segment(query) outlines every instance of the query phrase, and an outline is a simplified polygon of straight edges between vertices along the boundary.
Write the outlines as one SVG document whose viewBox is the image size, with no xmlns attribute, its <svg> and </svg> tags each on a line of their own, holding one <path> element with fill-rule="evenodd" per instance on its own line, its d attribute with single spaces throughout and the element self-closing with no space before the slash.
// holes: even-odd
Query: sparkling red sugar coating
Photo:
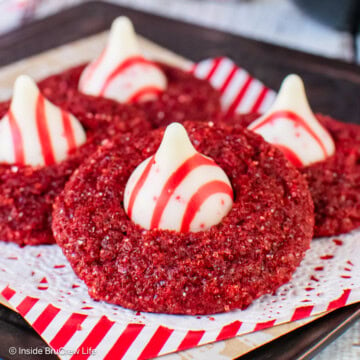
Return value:
<svg viewBox="0 0 360 360">
<path fill-rule="evenodd" d="M 145 113 L 148 120 L 155 128 L 169 124 L 173 122 L 196 121 L 211 121 L 215 122 L 219 121 L 221 116 L 220 93 L 211 86 L 208 81 L 195 78 L 193 75 L 180 69 L 163 64 L 158 64 L 165 73 L 168 83 L 166 91 L 162 93 L 157 100 L 134 104 L 132 105 Z M 69 107 L 77 117 L 76 106 L 78 105 L 72 103 L 73 95 L 77 97 L 81 95 L 77 91 L 79 79 L 85 65 L 81 65 L 67 71 L 59 76 L 55 76 L 47 80 L 47 85 L 52 89 L 44 92 L 44 95 L 57 104 L 65 108 Z M 92 111 L 98 111 L 103 105 L 108 106 L 109 103 L 115 104 L 117 103 L 101 98 L 82 95 L 86 101 L 86 105 L 80 109 L 81 113 L 86 106 Z M 59 94 L 57 87 L 61 88 Z"/>
<path fill-rule="evenodd" d="M 301 169 L 300 170 L 307 180 L 314 203 L 315 207 L 315 223 L 314 236 L 318 237 L 325 236 L 330 236 L 348 232 L 360 226 L 360 126 L 354 124 L 344 123 L 323 115 L 317 114 L 317 118 L 330 133 L 335 143 L 336 151 L 335 155 L 326 160 Z M 253 114 L 249 114 L 228 121 L 237 127 L 249 124 L 259 115 Z"/>
<path fill-rule="evenodd" d="M 301 175 L 283 156 L 279 151 L 265 142 L 256 134 L 199 123 L 184 123 L 191 140 L 198 151 L 214 159 L 228 175 L 233 186 L 235 194 L 234 207 L 221 223 L 204 232 L 184 233 L 162 230 L 145 230 L 136 225 L 127 217 L 122 204 L 124 191 L 128 178 L 138 164 L 156 152 L 163 135 L 164 129 L 155 130 L 144 137 L 121 136 L 101 148 L 76 171 L 55 204 L 53 225 L 54 235 L 77 275 L 86 282 L 92 297 L 139 311 L 157 312 L 179 314 L 209 314 L 247 307 L 253 300 L 266 293 L 272 293 L 282 284 L 288 281 L 309 247 L 313 232 L 313 205 L 306 183 Z"/>
<path fill-rule="evenodd" d="M 60 193 L 73 171 L 89 156 L 94 152 L 104 139 L 108 138 L 119 132 L 136 131 L 143 131 L 151 127 L 141 111 L 105 99 L 96 99 L 80 94 L 68 85 L 80 74 L 79 67 L 46 79 L 40 83 L 40 88 L 45 96 L 58 105 L 74 114 L 82 124 L 86 131 L 87 137 L 87 142 L 70 154 L 68 158 L 60 163 L 44 167 L 37 167 L 18 165 L 0 164 L 0 239 L 5 241 L 14 242 L 20 245 L 34 245 L 51 243 L 55 242 L 51 232 L 52 210 L 52 205 L 56 196 Z M 0 119 L 7 112 L 10 102 L 0 103 Z"/>
</svg>

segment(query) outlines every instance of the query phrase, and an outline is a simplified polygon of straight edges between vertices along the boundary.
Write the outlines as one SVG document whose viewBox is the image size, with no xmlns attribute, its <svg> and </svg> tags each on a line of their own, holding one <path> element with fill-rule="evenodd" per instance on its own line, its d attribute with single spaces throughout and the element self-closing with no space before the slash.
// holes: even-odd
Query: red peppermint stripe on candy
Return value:
<svg viewBox="0 0 360 360">
<path fill-rule="evenodd" d="M 45 105 L 43 95 L 42 97 L 39 93 L 36 106 L 36 115 L 35 115 L 38 134 L 41 146 L 42 154 L 44 159 L 45 165 L 50 165 L 55 163 L 55 158 L 54 153 L 52 148 L 52 144 L 47 124 L 47 120 L 45 112 Z"/>
<path fill-rule="evenodd" d="M 216 166 L 216 164 L 210 159 L 204 157 L 197 153 L 193 156 L 188 159 L 170 176 L 168 180 L 165 184 L 157 201 L 153 214 L 150 227 L 153 228 L 158 228 L 160 223 L 161 217 L 163 213 L 165 208 L 174 192 L 185 178 L 189 175 L 189 173 L 198 167 L 204 165 Z M 188 229 L 183 229 L 182 227 L 182 231 L 188 231 Z M 186 216 L 187 212 L 185 212 L 184 219 Z"/>
<path fill-rule="evenodd" d="M 157 87 L 153 86 L 146 86 L 134 93 L 128 100 L 129 103 L 134 103 L 142 101 L 143 99 L 147 99 L 150 95 L 152 98 L 156 98 L 160 96 L 163 92 L 163 90 Z"/>
<path fill-rule="evenodd" d="M 64 132 L 68 146 L 68 152 L 70 152 L 73 150 L 77 147 L 76 142 L 75 136 L 71 122 L 70 116 L 69 113 L 63 110 L 62 111 L 62 117 Z"/>
<path fill-rule="evenodd" d="M 8 115 L 11 132 L 14 150 L 14 155 L 15 163 L 23 165 L 25 164 L 25 158 L 23 141 L 21 132 L 19 127 L 13 114 L 12 113 L 11 108 L 8 112 Z"/>
<path fill-rule="evenodd" d="M 129 217 L 131 218 L 134 204 L 135 201 L 139 192 L 144 184 L 155 161 L 155 157 L 153 156 L 149 161 L 137 182 L 132 192 L 131 193 L 128 207 L 127 212 Z"/>
<path fill-rule="evenodd" d="M 96 59 L 88 65 L 82 74 L 82 76 L 80 79 L 79 87 L 82 88 L 86 87 L 88 83 L 93 76 L 96 70 L 104 59 L 106 53 L 106 49 L 107 48 L 103 49 L 98 58 Z"/>
<path fill-rule="evenodd" d="M 322 150 L 325 158 L 329 155 L 327 150 L 323 142 L 320 138 L 301 116 L 298 115 L 291 111 L 276 111 L 251 128 L 252 131 L 255 131 L 262 126 L 266 124 L 276 122 L 276 120 L 285 118 L 295 124 L 295 126 L 298 126 L 304 129 L 318 144 Z"/>
<path fill-rule="evenodd" d="M 111 84 L 117 77 L 122 75 L 125 71 L 129 70 L 133 67 L 140 65 L 144 67 L 144 72 L 146 67 L 154 67 L 158 70 L 161 71 L 159 67 L 154 63 L 148 60 L 141 56 L 135 56 L 129 58 L 125 60 L 116 67 L 107 77 L 104 82 L 100 91 L 100 96 L 104 96 L 107 89 Z M 136 93 L 132 95 L 131 99 L 134 101 L 135 99 L 140 98 L 138 94 L 142 93 L 144 96 L 148 92 L 152 93 L 156 90 L 158 92 L 162 92 L 162 90 L 156 87 L 150 87 L 149 86 L 138 89 Z M 96 66 L 98 68 L 101 64 L 100 60 Z M 95 73 L 96 68 L 92 69 Z"/>
<path fill-rule="evenodd" d="M 303 166 L 302 160 L 299 158 L 297 154 L 288 147 L 285 146 L 280 144 L 274 143 L 274 147 L 275 145 L 284 155 L 294 166 L 299 168 Z"/>
<path fill-rule="evenodd" d="M 188 203 L 182 220 L 181 227 L 181 232 L 186 232 L 190 231 L 190 226 L 195 217 L 197 213 L 208 198 L 215 194 L 220 193 L 227 194 L 231 199 L 233 196 L 233 191 L 231 187 L 227 183 L 220 181 L 212 181 L 207 183 L 200 187 L 197 191 L 190 199 Z"/>
</svg>

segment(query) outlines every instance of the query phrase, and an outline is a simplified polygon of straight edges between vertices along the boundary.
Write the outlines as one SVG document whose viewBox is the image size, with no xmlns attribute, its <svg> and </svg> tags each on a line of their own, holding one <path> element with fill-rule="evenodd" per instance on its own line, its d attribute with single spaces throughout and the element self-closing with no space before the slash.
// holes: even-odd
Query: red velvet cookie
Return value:
<svg viewBox="0 0 360 360">
<path fill-rule="evenodd" d="M 180 232 L 165 230 L 145 230 L 131 221 L 124 210 L 123 201 L 125 187 L 132 172 L 144 160 L 155 153 L 163 136 L 164 129 L 155 130 L 144 136 L 119 136 L 101 148 L 74 173 L 54 205 L 53 228 L 55 238 L 76 273 L 86 284 L 92 297 L 139 311 L 158 312 L 177 314 L 208 314 L 246 308 L 253 300 L 264 294 L 273 292 L 281 285 L 288 281 L 309 247 L 313 232 L 313 204 L 306 183 L 301 175 L 284 157 L 279 150 L 263 141 L 261 137 L 246 130 L 235 130 L 229 127 L 215 126 L 211 123 L 198 123 L 186 122 L 185 126 L 192 143 L 198 151 L 214 160 L 226 172 L 235 194 L 233 207 L 220 223 L 205 231 L 195 232 Z"/>
<path fill-rule="evenodd" d="M 86 143 L 72 151 L 65 160 L 46 166 L 33 166 L 16 163 L 12 164 L 2 162 L 0 166 L 0 240 L 14 242 L 22 246 L 54 243 L 51 228 L 52 214 L 52 205 L 56 196 L 60 193 L 71 174 L 86 158 L 90 156 L 103 141 L 117 133 L 122 133 L 134 131 L 143 131 L 151 127 L 140 111 L 129 106 L 120 104 L 110 100 L 102 99 L 95 100 L 72 90 L 68 83 L 74 74 L 72 70 L 41 81 L 41 87 L 43 94 L 65 110 L 75 115 L 82 125 L 86 133 Z M 0 119 L 8 112 L 9 102 L 0 104 Z"/>
<path fill-rule="evenodd" d="M 210 85 L 208 81 L 195 78 L 193 75 L 178 68 L 163 64 L 157 64 L 165 74 L 168 82 L 166 90 L 160 94 L 157 100 L 134 103 L 131 105 L 143 111 L 154 128 L 174 122 L 195 121 L 217 121 L 221 115 L 220 96 L 219 92 Z M 77 115 L 76 109 L 77 107 L 76 99 L 83 98 L 86 102 L 89 109 L 93 109 L 92 102 L 96 108 L 101 108 L 102 104 L 107 104 L 110 102 L 104 98 L 82 95 L 78 90 L 78 83 L 85 66 L 83 65 L 68 70 L 61 74 L 49 78 L 40 84 L 45 96 L 55 103 L 66 108 L 70 106 L 74 114 Z M 75 95 L 75 104 L 72 103 Z"/>
<path fill-rule="evenodd" d="M 360 226 L 360 193 L 359 189 L 360 175 L 360 126 L 354 124 L 344 123 L 318 113 L 317 118 L 322 125 L 329 131 L 335 143 L 336 151 L 334 155 L 327 159 L 299 169 L 307 181 L 314 202 L 315 210 L 315 223 L 314 236 L 318 237 L 335 235 L 348 232 Z M 232 119 L 228 119 L 227 123 L 238 128 L 246 127 L 260 116 L 256 114 L 245 114 Z"/>
</svg>

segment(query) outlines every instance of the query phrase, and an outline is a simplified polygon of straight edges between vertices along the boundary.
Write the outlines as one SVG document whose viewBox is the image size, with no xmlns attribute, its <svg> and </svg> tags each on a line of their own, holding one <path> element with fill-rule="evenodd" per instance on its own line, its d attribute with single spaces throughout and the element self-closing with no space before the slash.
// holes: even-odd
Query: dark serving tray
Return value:
<svg viewBox="0 0 360 360">
<path fill-rule="evenodd" d="M 255 76 L 264 81 L 267 86 L 277 89 L 283 77 L 289 73 L 296 72 L 304 78 L 312 106 L 318 112 L 322 112 L 347 122 L 360 122 L 360 67 L 337 60 L 328 59 L 214 30 L 137 11 L 101 2 L 89 2 L 28 25 L 0 37 L 0 66 L 5 65 L 40 52 L 108 29 L 113 19 L 120 15 L 129 16 L 134 23 L 137 32 L 159 44 L 195 61 L 208 57 L 220 56 L 229 56 Z M 242 357 L 241 359 L 280 359 L 309 358 L 335 338 L 360 317 L 360 304 L 358 303 L 335 311 L 262 347 Z M 9 355 L 9 347 L 47 347 L 43 341 L 19 315 L 0 305 L 0 359 L 9 359 L 13 360 L 22 358 Z M 26 359 L 42 359 L 37 355 Z M 57 357 L 48 355 L 48 359 Z"/>
</svg>

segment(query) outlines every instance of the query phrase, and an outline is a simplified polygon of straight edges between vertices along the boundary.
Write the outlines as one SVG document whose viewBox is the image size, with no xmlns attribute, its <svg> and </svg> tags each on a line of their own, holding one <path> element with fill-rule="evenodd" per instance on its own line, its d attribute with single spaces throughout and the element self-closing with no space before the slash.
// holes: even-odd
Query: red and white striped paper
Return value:
<svg viewBox="0 0 360 360">
<path fill-rule="evenodd" d="M 267 295 L 257 300 L 247 310 L 202 317 L 180 316 L 157 314 L 140 314 L 107 304 L 94 302 L 87 295 L 85 285 L 76 278 L 61 252 L 56 246 L 45 246 L 20 248 L 13 244 L 0 243 L 0 291 L 2 295 L 33 327 L 56 352 L 65 359 L 145 359 L 181 350 L 259 330 L 286 322 L 300 319 L 326 311 L 335 309 L 360 300 L 360 258 L 356 253 L 360 236 L 360 231 L 339 237 L 313 241 L 311 248 L 290 283 L 281 287 L 275 295 Z M 253 78 L 244 70 L 235 66 L 228 58 L 210 59 L 194 65 L 193 72 L 198 77 L 208 79 L 213 86 L 221 90 L 224 109 L 230 112 L 265 111 L 273 101 L 275 93 L 267 88 L 259 81 Z"/>
</svg>

